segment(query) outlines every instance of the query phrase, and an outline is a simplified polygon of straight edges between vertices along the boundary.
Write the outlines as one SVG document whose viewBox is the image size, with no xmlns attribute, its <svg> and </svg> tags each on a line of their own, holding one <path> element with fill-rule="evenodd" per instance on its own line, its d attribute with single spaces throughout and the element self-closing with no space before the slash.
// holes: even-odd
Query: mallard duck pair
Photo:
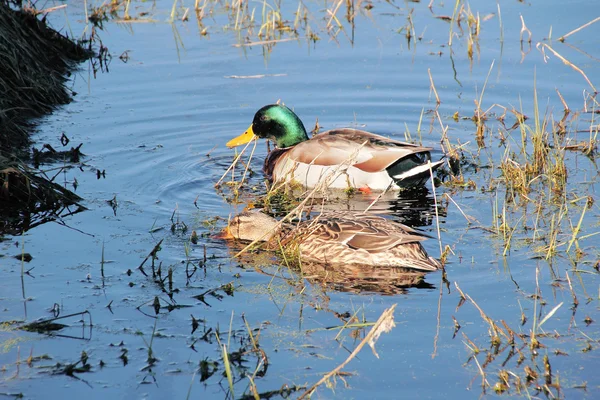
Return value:
<svg viewBox="0 0 600 400">
<path fill-rule="evenodd" d="M 296 114 L 285 106 L 276 104 L 263 107 L 255 115 L 251 126 L 243 134 L 227 143 L 228 148 L 247 143 L 256 138 L 265 138 L 275 142 L 276 148 L 266 158 L 264 168 L 266 175 L 274 181 L 294 181 L 310 188 L 317 186 L 325 179 L 329 188 L 337 189 L 384 190 L 420 185 L 427 181 L 432 170 L 441 165 L 443 160 L 430 163 L 430 148 L 400 142 L 361 130 L 345 128 L 326 131 L 309 139 L 303 124 Z M 433 271 L 441 268 L 441 263 L 428 256 L 420 242 L 426 239 L 425 235 L 411 228 L 374 215 L 352 212 L 323 212 L 313 221 L 304 221 L 294 225 L 278 225 L 276 220 L 260 212 L 244 212 L 231 220 L 221 237 L 253 241 L 259 239 L 267 241 L 272 247 L 285 246 L 292 243 L 296 245 L 302 260 L 335 265 L 354 265 L 402 267 L 423 271 Z"/>
<path fill-rule="evenodd" d="M 327 187 L 333 189 L 346 189 L 350 188 L 369 191 L 397 190 L 401 188 L 422 185 L 428 180 L 431 171 L 443 164 L 444 160 L 430 162 L 430 148 L 402 142 L 361 130 L 346 128 L 330 130 L 316 135 L 310 139 L 300 118 L 291 110 L 284 105 L 275 104 L 264 107 L 257 111 L 250 127 L 241 135 L 229 141 L 226 146 L 233 147 L 245 144 L 256 138 L 264 138 L 274 142 L 277 148 L 270 152 L 265 161 L 263 169 L 266 175 L 275 182 L 284 181 L 293 181 L 311 189 L 327 179 Z"/>
<path fill-rule="evenodd" d="M 267 249 L 289 248 L 293 246 L 298 250 L 301 260 L 332 265 L 360 265 L 409 268 L 424 271 L 434 271 L 441 268 L 441 264 L 427 254 L 420 242 L 426 239 L 426 235 L 400 223 L 393 222 L 382 217 L 353 211 L 324 211 L 312 220 L 306 220 L 298 223 L 278 224 L 277 220 L 257 210 L 243 212 L 233 218 L 219 237 L 250 241 L 260 240 L 267 242 Z"/>
</svg>

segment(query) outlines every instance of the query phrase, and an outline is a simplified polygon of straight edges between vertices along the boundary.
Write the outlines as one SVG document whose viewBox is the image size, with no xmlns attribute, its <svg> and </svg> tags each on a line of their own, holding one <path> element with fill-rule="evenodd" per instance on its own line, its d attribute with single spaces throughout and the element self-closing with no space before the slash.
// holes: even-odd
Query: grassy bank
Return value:
<svg viewBox="0 0 600 400">
<path fill-rule="evenodd" d="M 26 161 L 33 161 L 36 165 L 43 159 L 69 160 L 68 155 L 80 157 L 79 146 L 66 151 L 57 151 L 47 144 L 42 151 L 31 152 L 30 146 L 31 142 L 30 136 L 35 126 L 36 119 L 48 114 L 57 107 L 71 102 L 72 94 L 66 85 L 68 76 L 78 63 L 90 57 L 93 52 L 49 27 L 45 21 L 44 13 L 31 8 L 19 7 L 2 0 L 0 6 L 0 90 L 3 94 L 0 98 L 0 188 L 0 206 L 3 210 L 0 222 L 0 234 L 21 234 L 32 227 L 79 209 L 69 210 L 69 206 L 74 206 L 81 199 L 69 190 L 53 182 L 53 177 L 27 165 Z M 68 139 L 60 139 L 64 146 L 68 146 Z"/>
</svg>

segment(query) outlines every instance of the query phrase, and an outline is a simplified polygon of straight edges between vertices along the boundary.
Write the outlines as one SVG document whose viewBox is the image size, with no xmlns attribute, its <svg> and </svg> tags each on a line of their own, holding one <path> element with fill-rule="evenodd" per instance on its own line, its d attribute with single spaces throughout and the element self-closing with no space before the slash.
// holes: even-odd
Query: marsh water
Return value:
<svg viewBox="0 0 600 400">
<path fill-rule="evenodd" d="M 379 359 L 366 346 L 337 376 L 318 388 L 313 398 L 476 398 L 483 394 L 599 398 L 600 282 L 595 264 L 599 258 L 597 168 L 595 157 L 575 150 L 563 153 L 569 173 L 557 250 L 551 257 L 538 249 L 549 243 L 542 236 L 530 241 L 530 231 L 560 223 L 550 217 L 552 205 L 540 213 L 534 201 L 529 207 L 508 202 L 499 165 L 504 156 L 520 152 L 521 132 L 490 123 L 482 146 L 476 141 L 475 99 L 484 111 L 496 104 L 507 108 L 505 127 L 518 122 L 514 109 L 534 120 L 535 108 L 552 123 L 562 118 L 564 108 L 557 92 L 579 117 L 568 120 L 566 143 L 587 141 L 597 129 L 595 102 L 586 97 L 593 91 L 584 76 L 538 43 L 545 43 L 578 68 L 594 85 L 600 85 L 600 22 L 557 42 L 557 38 L 598 16 L 595 2 L 473 2 L 465 6 L 460 27 L 439 16 L 453 17 L 454 2 L 358 2 L 353 25 L 345 19 L 346 2 L 336 11 L 337 2 L 248 2 L 257 24 L 253 31 L 236 27 L 236 12 L 217 2 L 198 23 L 191 2 L 131 2 L 132 22 L 109 18 L 97 32 L 112 58 L 107 67 L 94 73 L 92 65 L 85 64 L 71 77 L 75 100 L 41 121 L 33 140 L 58 147 L 63 133 L 87 155 L 80 164 L 56 163 L 43 166 L 51 172 L 63 167 L 61 182 L 82 197 L 88 210 L 56 223 L 48 223 L 1 243 L 0 320 L 29 322 L 86 311 L 90 314 L 57 321 L 68 326 L 53 332 L 30 332 L 3 327 L 0 333 L 0 394 L 22 394 L 27 398 L 218 398 L 252 396 L 252 382 L 262 397 L 298 395 L 346 359 L 384 311 L 395 304 L 395 328 L 381 336 L 375 345 Z M 317 121 L 322 130 L 348 125 L 441 149 L 442 124 L 450 142 L 464 151 L 461 173 L 474 185 L 440 185 L 434 191 L 440 208 L 436 218 L 433 190 L 384 196 L 373 211 L 419 228 L 434 237 L 423 244 L 435 258 L 448 246 L 445 284 L 440 271 L 418 279 L 394 270 L 300 271 L 264 252 L 233 259 L 236 249 L 213 236 L 233 214 L 266 192 L 260 167 L 267 150 L 263 141 L 256 148 L 250 181 L 241 190 L 240 203 L 229 185 L 214 188 L 236 154 L 224 144 L 247 128 L 259 107 L 280 100 L 295 110 L 310 130 Z M 268 45 L 257 44 L 262 15 L 275 6 L 291 27 L 297 10 L 308 10 L 295 38 L 288 32 L 275 33 Z M 54 27 L 78 36 L 85 28 L 85 2 L 75 1 L 49 15 Z M 365 208 L 377 194 L 334 195 L 329 201 L 335 208 Z M 500 347 L 492 345 L 490 327 L 483 314 L 517 334 L 515 347 L 502 334 Z M 151 259 L 138 268 L 160 241 L 155 267 L 161 269 L 162 284 L 152 277 Z M 467 9 L 481 24 L 471 48 L 468 38 Z M 230 392 L 223 356 L 223 343 L 231 356 L 234 394 Z M 513 374 L 526 382 L 525 366 L 540 374 L 527 385 L 517 386 Z M 532 351 L 527 344 L 534 328 L 542 345 Z M 510 385 L 495 392 L 503 371 L 509 371 Z M 22 261 L 9 256 L 31 253 L 22 282 Z M 552 387 L 545 378 L 544 355 L 552 366 Z M 493 233 L 502 214 L 511 229 Z M 67 364 L 90 365 L 90 369 L 64 372 Z M 489 119 L 496 121 L 503 111 L 494 106 Z M 457 287 L 472 299 L 463 304 Z M 430 75 L 441 102 L 437 108 Z M 575 226 L 577 253 L 571 242 Z M 255 339 L 262 351 L 253 351 Z"/>
</svg>

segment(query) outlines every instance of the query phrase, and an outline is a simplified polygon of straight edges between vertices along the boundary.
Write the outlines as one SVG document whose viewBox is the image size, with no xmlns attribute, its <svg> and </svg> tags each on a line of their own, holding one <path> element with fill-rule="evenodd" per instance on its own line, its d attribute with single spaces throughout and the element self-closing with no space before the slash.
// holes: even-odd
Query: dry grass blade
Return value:
<svg viewBox="0 0 600 400">
<path fill-rule="evenodd" d="M 45 14 L 59 10 L 67 7 L 68 5 L 67 4 L 63 4 L 63 5 L 56 6 L 47 8 L 46 9 L 38 10 L 32 8 L 30 9 L 27 7 L 25 7 L 26 10 L 34 14 L 34 15 Z"/>
<path fill-rule="evenodd" d="M 368 340 L 368 343 L 372 350 L 374 355 L 379 359 L 379 356 L 375 348 L 375 344 L 378 340 L 382 333 L 388 333 L 396 326 L 394 320 L 393 314 L 396 304 L 389 309 L 385 310 L 371 330 L 367 336 Z"/>
<path fill-rule="evenodd" d="M 257 389 L 256 385 L 252 376 L 248 375 L 247 376 L 248 380 L 249 378 L 250 385 L 250 389 L 254 400 L 260 400 L 260 396 Z"/>
<path fill-rule="evenodd" d="M 571 112 L 566 102 L 557 87 L 556 89 L 555 89 L 564 108 L 565 115 L 566 115 Z"/>
<path fill-rule="evenodd" d="M 258 140 L 254 139 L 253 140 L 247 143 L 242 150 L 232 162 L 231 164 L 218 181 L 215 185 L 215 187 L 218 187 L 228 173 L 232 168 L 234 168 L 237 163 L 241 158 L 241 157 L 247 148 L 250 144 L 250 143 L 255 142 Z M 249 159 L 248 163 L 248 165 L 250 161 Z"/>
<path fill-rule="evenodd" d="M 565 251 L 569 252 L 573 244 L 575 243 L 577 248 L 577 236 L 579 233 L 581 229 L 583 223 L 584 217 L 588 208 L 588 203 L 587 200 L 584 204 L 584 208 L 580 217 L 579 221 L 577 225 L 573 230 L 572 233 L 572 237 L 568 244 L 567 250 Z"/>
<path fill-rule="evenodd" d="M 555 313 L 563 304 L 563 301 L 556 306 L 541 320 L 537 326 L 538 329 L 540 329 L 545 322 L 552 317 Z"/>
<path fill-rule="evenodd" d="M 600 21 L 600 17 L 598 17 L 593 20 L 577 28 L 562 36 L 558 39 L 560 42 L 564 42 L 565 39 L 569 36 L 593 24 L 599 21 Z"/>
<path fill-rule="evenodd" d="M 434 83 L 429 67 L 428 69 L 428 73 L 430 81 L 431 87 L 431 88 L 433 91 L 436 98 L 436 103 L 439 105 L 441 102 L 434 84 Z"/>
<path fill-rule="evenodd" d="M 333 20 L 336 19 L 337 21 L 337 18 L 335 16 L 340 7 L 344 2 L 344 0 L 340 0 L 332 11 L 328 10 L 328 12 L 332 15 L 326 25 L 328 29 L 330 27 Z"/>
<path fill-rule="evenodd" d="M 569 287 L 573 300 L 573 307 L 576 308 L 579 304 L 579 302 L 573 288 L 568 272 L 565 274 Z M 599 297 L 600 299 L 600 294 Z"/>
<path fill-rule="evenodd" d="M 504 41 L 504 31 L 503 26 L 501 10 L 499 2 L 497 5 L 499 23 L 500 35 L 500 42 L 503 43 Z"/>
<path fill-rule="evenodd" d="M 242 178 L 239 184 L 239 185 L 243 185 L 244 182 L 248 171 L 250 166 L 251 161 L 254 155 L 255 150 L 258 142 L 259 141 L 255 139 L 254 141 L 253 139 L 254 144 L 252 150 L 246 163 L 246 167 L 242 176 Z"/>
<path fill-rule="evenodd" d="M 573 69 L 581 74 L 592 89 L 595 94 L 597 91 L 595 87 L 584 72 L 578 67 L 563 57 L 550 46 L 545 43 L 539 43 L 535 46 L 539 49 L 541 48 L 542 53 L 544 57 L 544 61 L 546 61 L 547 57 L 542 49 L 546 48 L 550 51 L 566 65 L 570 66 Z"/>
<path fill-rule="evenodd" d="M 244 322 L 248 332 L 254 350 L 258 351 L 258 344 L 252 332 L 252 330 L 248 323 L 247 319 L 246 319 L 244 314 L 242 314 L 242 318 Z"/>
<path fill-rule="evenodd" d="M 453 31 L 453 27 L 456 20 L 457 13 L 461 0 L 456 0 L 455 3 L 453 13 L 450 24 L 449 37 L 448 45 L 452 47 Z"/>
<path fill-rule="evenodd" d="M 379 357 L 375 350 L 374 345 L 382 333 L 389 332 L 395 325 L 393 316 L 396 305 L 395 303 L 393 306 L 385 310 L 365 337 L 343 363 L 325 375 L 316 383 L 304 392 L 298 399 L 299 400 L 303 399 L 312 394 L 316 388 L 327 381 L 327 380 L 336 375 L 355 357 L 366 344 L 369 344 L 376 356 Z"/>
<path fill-rule="evenodd" d="M 493 60 L 488 71 L 479 99 L 477 106 L 478 106 L 477 112 L 479 121 L 481 121 L 481 118 L 490 110 L 485 110 L 487 111 L 483 113 L 483 115 L 480 113 L 481 109 L 480 109 L 484 94 L 492 71 L 495 63 L 495 60 Z"/>
<path fill-rule="evenodd" d="M 490 385 L 486 378 L 486 375 L 478 360 L 476 356 L 474 356 L 473 359 L 474 359 L 482 378 L 482 387 L 489 386 L 491 386 Z"/>
<path fill-rule="evenodd" d="M 235 399 L 233 383 L 233 379 L 232 372 L 226 345 L 222 343 L 222 351 L 223 361 L 225 365 L 225 371 L 230 391 L 231 399 Z"/>
<path fill-rule="evenodd" d="M 480 314 L 483 320 L 487 322 L 490 327 L 490 329 L 493 333 L 495 337 L 499 333 L 501 333 L 505 338 L 510 339 L 510 337 L 490 318 L 485 313 L 477 303 L 467 294 L 462 291 L 459 287 L 457 282 L 454 282 L 457 289 L 463 298 L 467 299 L 476 307 Z"/>
<path fill-rule="evenodd" d="M 434 205 L 436 220 L 436 226 L 438 241 L 440 249 L 440 257 L 443 257 L 443 246 L 442 246 L 440 229 L 439 220 L 439 215 L 437 199 L 433 174 L 431 165 L 433 165 L 429 159 L 427 163 L 429 167 L 431 185 L 433 194 L 434 201 Z"/>
<path fill-rule="evenodd" d="M 503 256 L 506 257 L 511 246 L 511 241 L 514 234 L 517 230 L 518 226 L 523 219 L 524 215 L 519 218 L 519 220 L 515 223 L 513 228 L 507 227 L 509 229 L 509 233 L 508 237 L 505 238 L 505 245 L 503 253 Z"/>
<path fill-rule="evenodd" d="M 469 225 L 470 225 L 474 222 L 479 222 L 475 217 L 467 215 L 464 212 L 461 208 L 448 193 L 445 193 L 441 196 L 449 200 L 455 205 L 466 220 L 468 224 Z"/>
</svg>

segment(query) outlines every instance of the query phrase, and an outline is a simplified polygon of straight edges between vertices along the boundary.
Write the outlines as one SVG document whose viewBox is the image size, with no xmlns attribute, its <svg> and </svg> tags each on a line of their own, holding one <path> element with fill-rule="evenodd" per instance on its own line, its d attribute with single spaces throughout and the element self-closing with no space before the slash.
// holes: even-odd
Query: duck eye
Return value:
<svg viewBox="0 0 600 400">
<path fill-rule="evenodd" d="M 260 117 L 260 121 L 262 122 L 266 122 L 268 119 L 269 118 L 265 115 L 261 115 Z"/>
</svg>

